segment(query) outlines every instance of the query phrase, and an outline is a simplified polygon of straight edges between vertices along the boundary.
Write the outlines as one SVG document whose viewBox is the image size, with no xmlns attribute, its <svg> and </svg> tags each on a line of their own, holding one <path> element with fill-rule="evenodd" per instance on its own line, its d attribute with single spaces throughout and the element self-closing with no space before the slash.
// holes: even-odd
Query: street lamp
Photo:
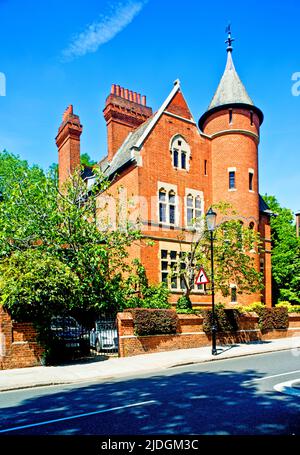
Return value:
<svg viewBox="0 0 300 455">
<path fill-rule="evenodd" d="M 211 251 L 211 281 L 212 303 L 212 329 L 211 327 L 212 335 L 212 356 L 217 354 L 216 342 L 216 338 L 217 328 L 215 314 L 215 302 L 214 279 L 214 260 L 213 237 L 213 232 L 216 226 L 216 218 L 217 214 L 210 208 L 206 214 L 206 220 L 207 228 L 210 233 Z"/>
</svg>

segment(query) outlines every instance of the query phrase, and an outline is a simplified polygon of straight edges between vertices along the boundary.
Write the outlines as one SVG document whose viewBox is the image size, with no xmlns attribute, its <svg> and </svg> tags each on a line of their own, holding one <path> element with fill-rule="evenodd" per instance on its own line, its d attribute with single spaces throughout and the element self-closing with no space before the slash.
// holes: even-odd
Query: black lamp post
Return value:
<svg viewBox="0 0 300 455">
<path fill-rule="evenodd" d="M 211 251 L 211 280 L 212 302 L 212 329 L 211 327 L 212 333 L 212 355 L 217 355 L 216 341 L 217 327 L 215 315 L 215 302 L 214 279 L 214 260 L 213 237 L 213 232 L 216 226 L 216 218 L 217 214 L 210 208 L 206 214 L 206 218 L 207 228 L 210 233 Z"/>
</svg>

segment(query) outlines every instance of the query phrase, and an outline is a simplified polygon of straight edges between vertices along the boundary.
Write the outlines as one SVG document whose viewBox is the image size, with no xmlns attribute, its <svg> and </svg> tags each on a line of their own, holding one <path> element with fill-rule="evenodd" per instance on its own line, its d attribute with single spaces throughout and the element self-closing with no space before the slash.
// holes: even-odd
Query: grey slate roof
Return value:
<svg viewBox="0 0 300 455">
<path fill-rule="evenodd" d="M 236 107 L 246 107 L 250 110 L 253 110 L 258 116 L 260 125 L 263 123 L 264 116 L 261 110 L 256 106 L 254 104 L 252 100 L 249 96 L 244 85 L 236 72 L 232 58 L 232 54 L 230 50 L 228 50 L 226 67 L 217 89 L 207 110 L 200 118 L 198 124 L 202 132 L 206 121 L 213 112 L 220 110 L 223 108 Z"/>
<path fill-rule="evenodd" d="M 216 92 L 208 108 L 210 110 L 219 106 L 230 104 L 241 103 L 250 105 L 254 105 L 236 71 L 234 65 L 232 58 L 230 50 L 228 53 L 226 67 Z"/>
<path fill-rule="evenodd" d="M 105 175 L 109 177 L 118 171 L 122 167 L 130 162 L 134 162 L 134 159 L 132 155 L 132 150 L 135 146 L 135 145 L 146 129 L 151 120 L 152 120 L 153 116 L 151 116 L 133 132 L 129 133 L 127 137 L 123 143 L 114 156 L 110 164 L 105 173 Z"/>
</svg>

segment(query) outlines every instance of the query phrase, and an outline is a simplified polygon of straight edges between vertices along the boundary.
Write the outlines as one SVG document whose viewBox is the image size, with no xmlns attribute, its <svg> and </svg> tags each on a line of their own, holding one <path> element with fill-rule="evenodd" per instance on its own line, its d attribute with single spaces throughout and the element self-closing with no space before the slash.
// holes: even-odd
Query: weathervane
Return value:
<svg viewBox="0 0 300 455">
<path fill-rule="evenodd" d="M 227 47 L 227 52 L 231 52 L 233 48 L 232 47 L 232 43 L 234 40 L 235 39 L 231 38 L 231 24 L 229 23 L 225 30 L 225 34 L 226 32 L 228 35 L 228 37 L 226 41 L 224 42 L 229 45 Z"/>
</svg>

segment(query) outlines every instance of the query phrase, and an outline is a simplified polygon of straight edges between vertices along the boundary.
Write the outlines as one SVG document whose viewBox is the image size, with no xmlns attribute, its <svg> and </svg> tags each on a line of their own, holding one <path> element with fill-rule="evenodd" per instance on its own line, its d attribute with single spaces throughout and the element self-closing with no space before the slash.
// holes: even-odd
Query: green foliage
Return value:
<svg viewBox="0 0 300 455">
<path fill-rule="evenodd" d="M 192 307 L 192 303 L 189 297 L 190 296 L 184 295 L 178 299 L 176 306 L 176 312 L 180 314 L 180 313 L 182 314 L 187 313 L 185 314 L 193 313 Z"/>
<path fill-rule="evenodd" d="M 258 313 L 265 308 L 265 305 L 260 302 L 255 302 L 251 304 L 250 305 L 241 307 L 241 311 L 246 312 L 254 312 Z"/>
<path fill-rule="evenodd" d="M 170 292 L 164 282 L 156 285 L 149 285 L 144 266 L 136 259 L 133 262 L 133 267 L 132 272 L 126 280 L 122 283 L 123 291 L 123 308 L 170 308 L 168 301 L 168 299 Z"/>
<path fill-rule="evenodd" d="M 95 165 L 96 163 L 96 161 L 92 160 L 90 157 L 87 153 L 82 153 L 80 157 L 80 161 L 82 165 L 88 166 L 90 167 Z"/>
<path fill-rule="evenodd" d="M 81 178 L 79 168 L 60 191 L 57 186 L 57 177 L 54 169 L 46 175 L 38 166 L 29 166 L 27 162 L 7 152 L 2 152 L 0 156 L 0 184 L 4 199 L 0 204 L 0 264 L 2 272 L 2 289 L 0 297 L 0 304 L 5 304 L 12 313 L 25 316 L 29 308 L 45 307 L 45 312 L 56 311 L 64 306 L 76 310 L 79 315 L 102 310 L 117 311 L 124 300 L 122 293 L 123 274 L 131 270 L 126 264 L 127 252 L 126 247 L 139 237 L 139 232 L 128 226 L 112 230 L 108 224 L 99 226 L 99 208 L 95 217 L 98 194 L 108 189 L 109 183 L 99 170 L 95 169 L 95 185 L 89 189 Z M 50 276 L 49 281 L 53 289 L 50 305 L 45 299 L 47 285 L 46 278 L 48 269 Z M 22 276 L 27 259 L 36 272 L 27 273 L 25 282 Z M 18 283 L 23 283 L 25 291 L 18 287 Z M 49 272 L 53 262 L 53 274 Z"/>
<path fill-rule="evenodd" d="M 143 307 L 148 308 L 170 308 L 170 304 L 168 303 L 169 291 L 165 283 L 159 283 L 158 285 L 154 285 L 148 286 L 148 288 L 144 290 L 143 297 Z"/>
<path fill-rule="evenodd" d="M 175 311 L 166 309 L 141 309 L 137 308 L 139 309 L 130 310 L 133 316 L 134 321 L 135 335 L 138 336 L 156 335 L 163 334 L 175 334 L 177 330 L 178 319 Z"/>
<path fill-rule="evenodd" d="M 39 322 L 44 321 L 49 321 L 53 314 L 60 314 L 71 309 L 76 305 L 77 297 L 80 287 L 80 281 L 76 274 L 72 271 L 70 267 L 48 253 L 32 249 L 21 252 L 15 252 L 11 256 L 0 263 L 0 293 L 3 306 L 10 312 L 15 319 Z"/>
<path fill-rule="evenodd" d="M 272 242 L 272 265 L 273 291 L 274 301 L 283 300 L 288 301 L 294 304 L 300 304 L 300 240 L 296 235 L 294 216 L 291 210 L 280 206 L 280 204 L 274 196 L 269 196 L 265 195 L 264 198 L 270 208 L 277 216 L 271 218 Z"/>
<path fill-rule="evenodd" d="M 239 219 L 238 214 L 226 203 L 220 203 L 213 206 L 218 214 L 218 223 L 213 233 L 214 259 L 214 283 L 216 292 L 221 292 L 224 297 L 229 295 L 230 290 L 228 283 L 235 283 L 238 293 L 251 293 L 256 292 L 262 289 L 262 274 L 257 271 L 255 263 L 256 257 L 261 250 L 261 243 L 259 234 L 255 230 L 243 225 Z M 209 272 L 211 269 L 211 233 L 205 228 L 196 230 L 192 234 L 192 241 L 189 251 L 181 251 L 181 264 L 178 264 L 178 270 L 174 270 L 173 274 L 179 276 L 185 285 L 185 289 L 184 294 L 188 297 L 194 288 L 195 276 L 200 267 L 204 267 L 211 281 Z M 211 284 L 207 284 L 206 288 L 209 292 Z M 203 226 L 205 226 L 205 220 L 203 220 Z"/>
<path fill-rule="evenodd" d="M 287 308 L 289 314 L 290 313 L 300 313 L 300 305 L 296 305 L 289 303 L 291 302 L 286 301 L 282 301 L 277 304 L 276 303 L 276 308 L 278 308 L 282 307 Z"/>
</svg>

